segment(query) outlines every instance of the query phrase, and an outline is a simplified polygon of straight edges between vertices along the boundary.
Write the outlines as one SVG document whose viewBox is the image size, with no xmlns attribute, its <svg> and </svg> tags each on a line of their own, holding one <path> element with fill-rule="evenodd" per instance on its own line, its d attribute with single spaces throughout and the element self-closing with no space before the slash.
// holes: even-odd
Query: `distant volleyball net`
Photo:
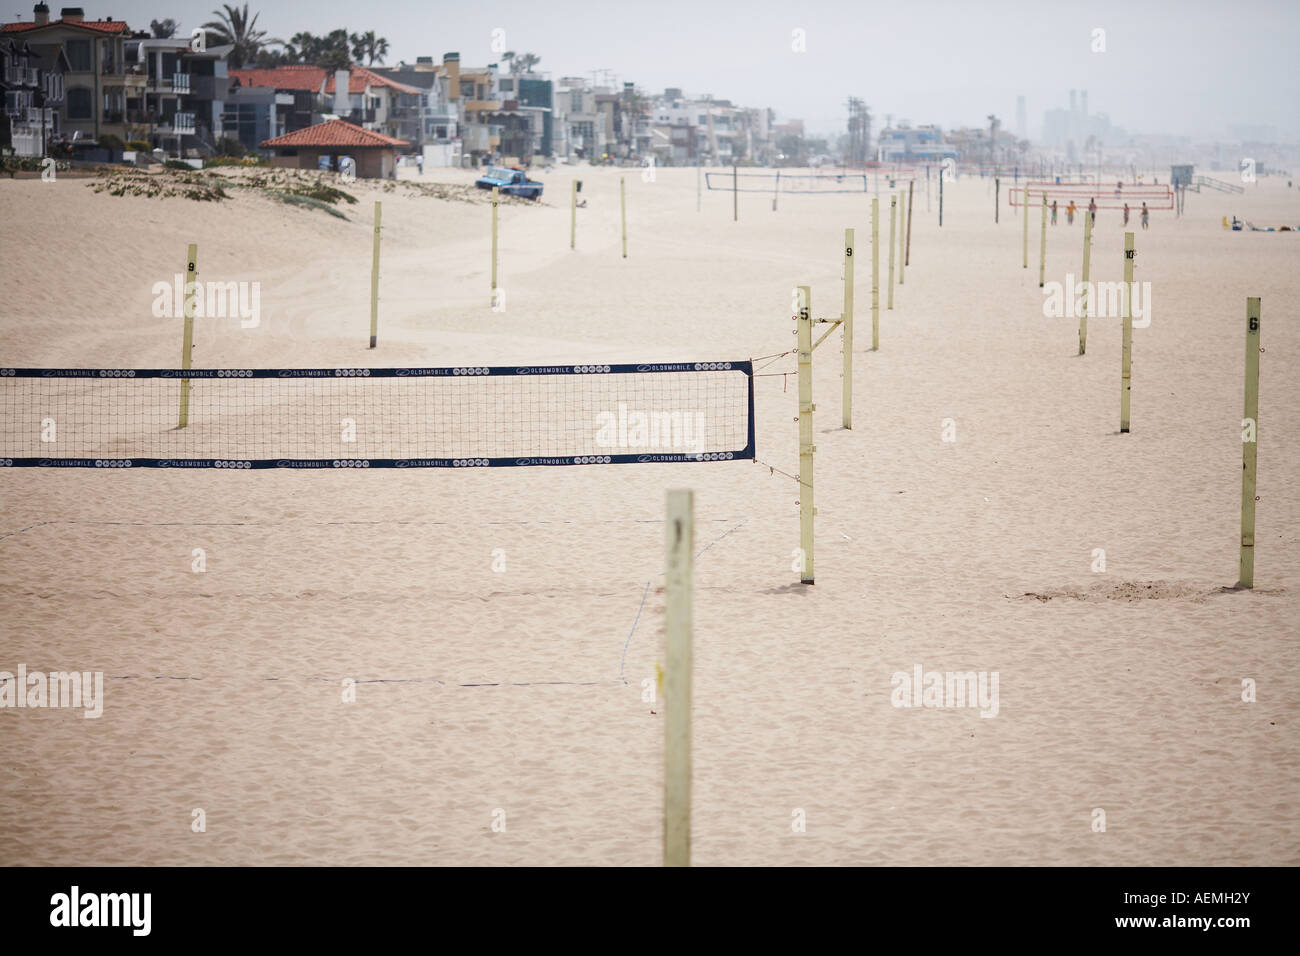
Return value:
<svg viewBox="0 0 1300 956">
<path fill-rule="evenodd" d="M 706 185 L 709 190 L 778 194 L 797 194 L 820 195 L 851 193 L 865 193 L 868 189 L 868 177 L 861 173 L 827 174 L 785 174 L 779 171 L 734 173 L 713 171 L 705 174 Z"/>
<path fill-rule="evenodd" d="M 1144 202 L 1151 210 L 1172 210 L 1174 206 L 1174 193 L 1168 184 L 1145 184 L 1117 182 L 1108 183 L 1066 182 L 1028 182 L 1009 188 L 1009 201 L 1012 206 L 1025 205 L 1025 191 L 1028 187 L 1028 204 L 1032 207 L 1040 206 L 1045 195 L 1049 205 L 1055 200 L 1062 207 L 1074 202 L 1077 208 L 1086 209 L 1094 199 L 1099 209 L 1122 209 L 1126 202 L 1131 210 L 1139 210 Z"/>
<path fill-rule="evenodd" d="M 475 467 L 719 461 L 755 457 L 753 369 L 750 361 L 600 365 L 351 369 L 0 369 L 0 467 L 328 468 L 353 467 Z"/>
</svg>

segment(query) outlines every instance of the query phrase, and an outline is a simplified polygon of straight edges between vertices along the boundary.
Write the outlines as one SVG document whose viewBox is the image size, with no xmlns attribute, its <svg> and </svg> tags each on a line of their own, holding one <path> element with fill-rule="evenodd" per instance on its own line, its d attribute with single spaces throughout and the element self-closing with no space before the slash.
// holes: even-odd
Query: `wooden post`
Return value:
<svg viewBox="0 0 1300 956">
<path fill-rule="evenodd" d="M 908 200 L 908 215 L 906 236 L 905 261 L 910 266 L 910 234 L 913 217 L 913 191 L 914 181 L 909 181 Z"/>
<path fill-rule="evenodd" d="M 693 492 L 689 490 L 668 490 L 666 497 L 665 664 L 663 675 L 665 741 L 664 788 L 664 834 L 663 861 L 665 866 L 690 866 L 692 749 L 691 720 L 693 652 L 692 646 L 693 534 Z"/>
<path fill-rule="evenodd" d="M 902 201 L 901 192 L 898 197 L 898 220 L 899 224 L 898 241 L 898 263 L 899 285 L 904 284 L 906 220 L 906 209 Z"/>
<path fill-rule="evenodd" d="M 872 309 L 872 350 L 878 350 L 879 306 L 879 231 L 878 224 L 879 202 L 878 198 L 872 197 L 872 291 L 871 295 Z"/>
<path fill-rule="evenodd" d="M 1254 559 L 1257 463 L 1259 364 L 1260 346 L 1260 297 L 1247 297 L 1247 312 L 1244 419 L 1242 426 L 1243 452 L 1240 567 L 1239 588 L 1254 588 Z"/>
<path fill-rule="evenodd" d="M 891 196 L 890 208 L 891 214 L 889 237 L 888 264 L 888 276 L 887 309 L 891 311 L 894 307 L 895 245 L 895 233 L 896 209 L 897 201 L 895 196 Z"/>
<path fill-rule="evenodd" d="M 697 212 L 701 212 L 702 186 L 702 169 L 697 160 L 696 169 L 697 167 Z"/>
<path fill-rule="evenodd" d="M 938 221 L 939 227 L 942 227 L 943 210 L 944 174 L 942 169 L 939 178 L 939 198 Z"/>
<path fill-rule="evenodd" d="M 777 172 L 776 170 L 774 193 L 772 203 L 772 208 L 775 213 L 778 209 L 779 183 L 780 177 L 780 171 L 778 167 Z"/>
<path fill-rule="evenodd" d="M 193 329 L 195 314 L 195 296 L 201 295 L 197 283 L 197 244 L 191 243 L 187 249 L 187 267 L 182 291 L 183 337 L 181 368 L 188 369 L 192 367 Z M 180 400 L 178 428 L 188 427 L 188 421 L 191 380 L 182 378 L 180 388 Z"/>
<path fill-rule="evenodd" d="M 492 305 L 496 306 L 496 294 L 498 279 L 498 222 L 499 188 L 494 186 L 492 193 L 491 255 L 491 279 Z"/>
<path fill-rule="evenodd" d="M 1123 296 L 1124 304 L 1122 350 L 1122 379 L 1120 429 L 1121 434 L 1130 432 L 1131 363 L 1133 319 L 1132 312 L 1132 295 L 1135 251 L 1134 246 L 1134 234 L 1126 231 L 1125 236 L 1124 269 L 1124 285 Z"/>
<path fill-rule="evenodd" d="M 800 445 L 799 491 L 801 552 L 802 556 L 801 583 L 814 584 L 813 523 L 815 513 L 813 489 L 813 412 L 815 407 L 812 401 L 812 324 L 809 286 L 799 286 L 799 311 L 797 317 L 798 385 L 798 414 Z"/>
<path fill-rule="evenodd" d="M 852 429 L 852 359 L 853 337 L 854 285 L 854 245 L 855 229 L 846 227 L 844 241 L 844 306 L 842 318 L 843 377 L 842 390 L 842 423 L 844 428 Z"/>
<path fill-rule="evenodd" d="M 1027 183 L 1024 189 L 1024 216 L 1023 249 L 1023 268 L 1027 269 L 1028 265 L 1029 222 L 1028 215 L 1029 187 Z"/>
<path fill-rule="evenodd" d="M 999 223 L 1000 195 L 1000 178 L 995 177 L 995 224 Z"/>
<path fill-rule="evenodd" d="M 378 320 L 378 299 L 381 225 L 382 205 L 380 201 L 375 201 L 374 210 L 371 291 L 370 316 L 370 337 L 369 348 L 376 348 Z"/>
<path fill-rule="evenodd" d="M 625 178 L 620 176 L 620 197 L 621 213 L 622 235 L 622 257 L 627 259 L 627 238 L 626 205 Z"/>
<path fill-rule="evenodd" d="M 576 249 L 576 216 L 577 202 L 578 182 L 576 179 L 571 182 L 571 238 L 570 242 L 571 250 Z"/>
<path fill-rule="evenodd" d="M 1079 332 L 1079 355 L 1086 355 L 1087 321 L 1090 302 L 1089 301 L 1090 258 L 1092 225 L 1091 217 L 1085 211 L 1084 218 L 1082 272 L 1081 279 L 1082 291 L 1079 304 L 1080 321 Z M 1069 294 L 1074 294 L 1072 289 Z"/>
<path fill-rule="evenodd" d="M 733 163 L 733 221 L 738 221 L 738 180 L 737 167 Z"/>
<path fill-rule="evenodd" d="M 1045 278 L 1045 258 L 1048 212 L 1047 193 L 1045 188 L 1042 198 L 1040 248 L 1040 266 L 1039 287 L 1043 289 Z"/>
</svg>

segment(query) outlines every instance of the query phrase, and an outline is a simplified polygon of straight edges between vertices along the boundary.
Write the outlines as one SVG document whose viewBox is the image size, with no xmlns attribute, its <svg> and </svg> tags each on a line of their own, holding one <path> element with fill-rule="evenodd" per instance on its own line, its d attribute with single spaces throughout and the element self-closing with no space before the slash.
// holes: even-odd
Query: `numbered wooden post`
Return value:
<svg viewBox="0 0 1300 956">
<path fill-rule="evenodd" d="M 879 233 L 878 225 L 879 203 L 878 198 L 872 197 L 872 290 L 871 294 L 872 314 L 872 350 L 878 350 L 879 306 Z"/>
<path fill-rule="evenodd" d="M 491 304 L 495 307 L 497 303 L 498 271 L 498 223 L 499 187 L 494 186 L 492 192 L 491 254 Z"/>
<path fill-rule="evenodd" d="M 620 195 L 621 217 L 622 241 L 622 257 L 627 259 L 627 232 L 626 209 L 626 200 L 625 181 L 624 177 L 620 177 Z"/>
<path fill-rule="evenodd" d="M 1123 297 L 1124 303 L 1122 353 L 1122 377 L 1120 433 L 1130 433 L 1130 424 L 1131 370 L 1133 318 L 1132 311 L 1132 296 L 1135 252 L 1134 247 L 1134 232 L 1125 232 L 1124 270 L 1124 284 Z"/>
<path fill-rule="evenodd" d="M 853 372 L 852 359 L 853 337 L 854 285 L 854 240 L 855 232 L 853 228 L 846 228 L 844 240 L 844 306 L 842 320 L 843 375 L 842 392 L 842 424 L 845 429 L 852 429 L 852 376 Z"/>
<path fill-rule="evenodd" d="M 733 221 L 738 221 L 738 180 L 737 167 L 733 163 Z"/>
<path fill-rule="evenodd" d="M 691 820 L 692 739 L 691 726 L 693 649 L 693 492 L 689 490 L 669 490 L 666 495 L 665 662 L 663 677 L 665 744 L 663 862 L 665 866 L 690 866 Z"/>
<path fill-rule="evenodd" d="M 890 212 L 891 216 L 889 232 L 887 289 L 887 310 L 892 310 L 894 306 L 895 251 L 895 243 L 896 197 L 890 196 Z"/>
<path fill-rule="evenodd" d="M 571 250 L 576 248 L 576 218 L 578 183 L 576 179 L 571 182 L 571 237 L 570 242 Z"/>
<path fill-rule="evenodd" d="M 377 340 L 380 247 L 382 206 L 381 201 L 375 201 L 374 210 L 371 291 L 370 314 L 370 335 L 369 348 L 375 348 Z"/>
<path fill-rule="evenodd" d="M 995 224 L 999 223 L 1000 197 L 1000 178 L 995 177 Z"/>
<path fill-rule="evenodd" d="M 187 249 L 187 263 L 182 301 L 183 323 L 183 340 L 181 362 L 181 369 L 192 368 L 193 328 L 195 313 L 195 296 L 200 295 L 197 276 L 197 244 L 191 243 Z M 191 383 L 190 379 L 182 379 L 180 385 L 180 400 L 178 422 L 178 428 L 187 427 L 188 421 Z"/>
<path fill-rule="evenodd" d="M 1089 291 L 1090 283 L 1090 260 L 1092 225 L 1091 217 L 1085 212 L 1084 218 L 1083 241 L 1083 253 L 1081 283 L 1082 291 L 1079 304 L 1079 355 L 1086 355 L 1087 324 L 1090 301 Z"/>
<path fill-rule="evenodd" d="M 1242 425 L 1243 457 L 1241 512 L 1240 574 L 1238 587 L 1253 588 L 1256 501 L 1259 369 L 1260 343 L 1260 297 L 1248 297 L 1246 338 L 1244 415 Z"/>
<path fill-rule="evenodd" d="M 1027 269 L 1028 265 L 1029 223 L 1028 215 L 1029 187 L 1027 183 L 1024 189 L 1024 215 L 1023 244 L 1023 268 Z"/>
<path fill-rule="evenodd" d="M 1048 212 L 1047 192 L 1044 189 L 1042 200 L 1040 238 L 1040 266 L 1039 287 L 1043 289 L 1045 278 L 1045 260 Z"/>
<path fill-rule="evenodd" d="M 913 191 L 914 181 L 909 181 L 908 198 L 908 213 L 905 254 L 904 258 L 906 263 L 910 266 L 910 239 L 911 227 L 913 219 Z"/>
<path fill-rule="evenodd" d="M 813 526 L 815 513 L 813 487 L 813 412 L 815 408 L 812 399 L 812 318 L 809 286 L 799 286 L 798 292 L 797 337 L 798 367 L 798 414 L 800 445 L 799 494 L 800 515 L 801 583 L 814 584 Z"/>
</svg>

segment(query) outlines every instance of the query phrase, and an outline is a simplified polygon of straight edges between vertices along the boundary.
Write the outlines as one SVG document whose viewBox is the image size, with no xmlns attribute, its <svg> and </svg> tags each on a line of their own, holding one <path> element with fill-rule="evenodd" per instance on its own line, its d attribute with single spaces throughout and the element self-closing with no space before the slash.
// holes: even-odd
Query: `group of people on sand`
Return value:
<svg viewBox="0 0 1300 956">
<path fill-rule="evenodd" d="M 1073 224 L 1077 208 L 1075 203 L 1072 199 L 1066 207 L 1067 224 Z M 1144 230 L 1149 228 L 1149 210 L 1144 200 L 1141 209 L 1141 225 Z M 1097 207 L 1095 198 L 1091 198 L 1088 207 L 1088 213 L 1091 218 L 1091 222 L 1095 225 Z M 1051 225 L 1057 225 L 1058 207 L 1057 201 L 1053 200 L 1050 205 Z M 1130 206 L 1126 201 L 1123 206 L 1123 225 L 1127 226 L 1130 221 Z"/>
</svg>

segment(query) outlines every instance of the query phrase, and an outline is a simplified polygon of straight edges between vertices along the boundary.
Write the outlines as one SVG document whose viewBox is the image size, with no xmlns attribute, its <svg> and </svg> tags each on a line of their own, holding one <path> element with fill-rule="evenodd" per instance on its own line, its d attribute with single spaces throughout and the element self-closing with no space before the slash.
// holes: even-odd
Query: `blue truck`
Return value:
<svg viewBox="0 0 1300 956">
<path fill-rule="evenodd" d="M 534 200 L 540 199 L 543 189 L 543 183 L 529 180 L 524 170 L 499 167 L 493 167 L 483 176 L 476 180 L 476 186 L 481 189 L 490 189 L 498 186 L 502 194 L 511 195 Z"/>
</svg>

